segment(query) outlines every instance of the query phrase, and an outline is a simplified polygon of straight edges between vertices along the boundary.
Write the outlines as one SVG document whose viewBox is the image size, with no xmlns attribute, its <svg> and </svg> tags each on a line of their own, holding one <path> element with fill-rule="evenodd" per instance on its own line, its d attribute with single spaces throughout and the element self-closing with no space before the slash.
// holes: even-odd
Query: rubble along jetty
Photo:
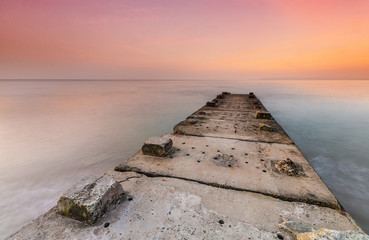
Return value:
<svg viewBox="0 0 369 240">
<path fill-rule="evenodd" d="M 85 179 L 67 191 L 60 199 L 56 206 L 14 234 L 8 239 L 338 239 L 369 239 L 355 223 L 351 217 L 342 207 L 290 138 L 254 94 L 232 94 L 224 92 L 203 107 L 175 126 L 173 133 L 149 139 L 143 145 L 139 152 L 102 176 Z"/>
</svg>

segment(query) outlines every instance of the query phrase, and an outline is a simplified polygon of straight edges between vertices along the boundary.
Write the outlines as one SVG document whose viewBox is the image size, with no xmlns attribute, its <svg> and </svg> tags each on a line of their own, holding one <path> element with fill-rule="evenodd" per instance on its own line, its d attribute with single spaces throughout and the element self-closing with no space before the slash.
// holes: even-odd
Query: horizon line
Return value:
<svg viewBox="0 0 369 240">
<path fill-rule="evenodd" d="M 195 78 L 191 79 L 185 78 L 187 79 L 178 79 L 172 78 L 174 79 L 166 78 L 162 79 L 156 78 L 133 78 L 129 79 L 121 78 L 68 78 L 7 78 L 1 79 L 0 77 L 0 81 L 254 81 L 258 80 L 265 81 L 281 80 L 290 81 L 299 80 L 322 81 L 368 81 L 369 78 L 361 78 L 357 79 L 345 78 L 338 79 L 330 78 L 261 78 L 239 79 L 197 79 Z"/>
</svg>

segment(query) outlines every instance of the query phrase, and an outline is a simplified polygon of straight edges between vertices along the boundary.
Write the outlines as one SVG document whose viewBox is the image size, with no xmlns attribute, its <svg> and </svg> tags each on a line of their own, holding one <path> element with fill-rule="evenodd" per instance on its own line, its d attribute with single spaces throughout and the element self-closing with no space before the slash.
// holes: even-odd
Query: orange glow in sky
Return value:
<svg viewBox="0 0 369 240">
<path fill-rule="evenodd" d="M 139 0 L 135 1 L 115 0 L 104 1 L 98 0 L 34 0 L 1 0 L 0 5 L 0 78 L 90 78 L 149 79 L 251 79 L 267 78 L 288 79 L 369 79 L 369 0 L 303 0 Z"/>
</svg>

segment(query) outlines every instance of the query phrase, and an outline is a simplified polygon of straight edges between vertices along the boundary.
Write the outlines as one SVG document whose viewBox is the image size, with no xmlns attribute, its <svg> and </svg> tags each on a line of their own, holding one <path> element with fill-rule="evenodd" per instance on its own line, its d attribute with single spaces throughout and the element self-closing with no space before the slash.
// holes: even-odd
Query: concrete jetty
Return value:
<svg viewBox="0 0 369 240">
<path fill-rule="evenodd" d="M 149 139 L 135 155 L 124 161 L 112 171 L 107 172 L 97 179 L 111 179 L 108 186 L 119 184 L 123 187 L 114 196 L 120 196 L 123 188 L 125 193 L 118 203 L 114 199 L 114 206 L 103 207 L 106 212 L 90 213 L 100 217 L 90 222 L 79 220 L 80 211 L 74 211 L 75 216 L 57 214 L 58 205 L 23 228 L 8 239 L 253 239 L 369 239 L 355 223 L 349 214 L 345 211 L 290 138 L 254 94 L 232 94 L 224 92 L 175 126 L 173 133 Z M 83 197 L 98 207 L 102 197 L 107 203 L 105 189 L 95 180 L 94 184 L 78 185 Z M 89 208 L 84 201 L 73 202 L 80 194 L 70 190 L 63 197 L 72 196 L 66 200 L 85 209 L 103 209 L 97 207 Z"/>
</svg>

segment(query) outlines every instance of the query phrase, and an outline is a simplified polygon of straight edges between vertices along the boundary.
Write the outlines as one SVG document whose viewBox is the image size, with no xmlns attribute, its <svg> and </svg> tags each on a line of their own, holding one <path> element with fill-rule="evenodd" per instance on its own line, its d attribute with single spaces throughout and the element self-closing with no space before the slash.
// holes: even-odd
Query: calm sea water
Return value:
<svg viewBox="0 0 369 240">
<path fill-rule="evenodd" d="M 229 91 L 233 93 L 247 93 L 253 90 L 268 109 L 296 143 L 312 165 L 341 203 L 363 229 L 368 233 L 369 227 L 369 81 L 289 81 L 0 81 L 0 235 L 2 239 L 13 233 L 29 222 L 55 205 L 61 193 L 77 181 L 85 176 L 110 170 L 136 152 L 147 138 L 171 132 L 174 125 L 202 106 L 206 101 L 222 91 Z"/>
</svg>

